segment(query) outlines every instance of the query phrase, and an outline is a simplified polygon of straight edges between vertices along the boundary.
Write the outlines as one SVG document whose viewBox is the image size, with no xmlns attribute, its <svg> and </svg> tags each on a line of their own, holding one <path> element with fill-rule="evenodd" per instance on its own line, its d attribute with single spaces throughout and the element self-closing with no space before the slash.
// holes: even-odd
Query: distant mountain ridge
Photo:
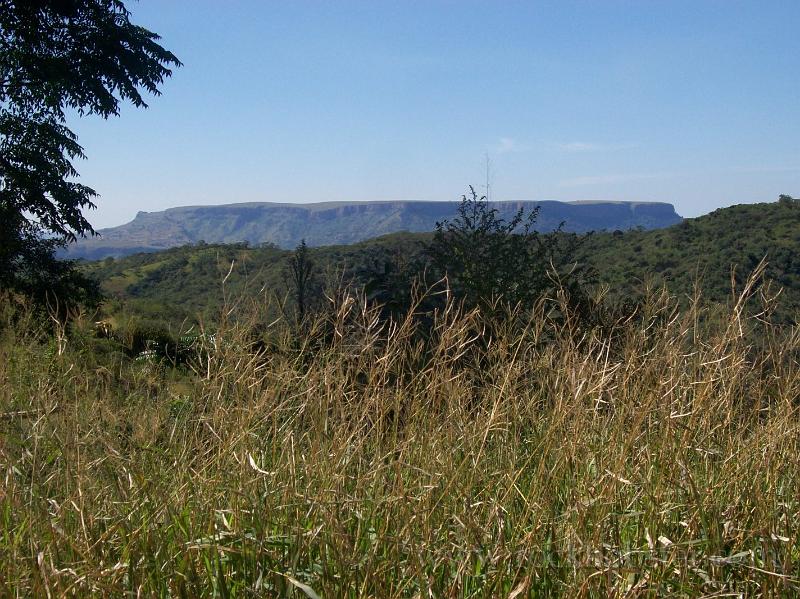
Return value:
<svg viewBox="0 0 800 599">
<path fill-rule="evenodd" d="M 378 201 L 374 202 L 326 202 L 311 204 L 261 203 L 244 203 L 210 206 L 191 206 L 171 208 L 157 212 L 139 212 L 132 222 L 116 227 L 99 230 L 100 237 L 79 240 L 68 249 L 67 256 L 71 258 L 99 259 L 110 256 L 119 257 L 135 253 L 157 251 L 187 244 L 247 242 L 251 244 L 272 243 L 282 248 L 294 248 L 303 238 L 311 246 L 350 244 L 383 235 L 402 231 L 417 232 L 431 231 L 437 222 L 455 217 L 459 203 L 450 201 Z M 565 230 L 580 233 L 595 230 L 625 230 L 635 228 L 654 229 L 666 227 L 683 221 L 671 204 L 650 202 L 601 202 L 507 201 L 492 203 L 502 217 L 509 218 L 522 206 L 526 210 L 541 206 L 537 227 L 541 231 L 551 231 L 563 222 Z"/>
</svg>

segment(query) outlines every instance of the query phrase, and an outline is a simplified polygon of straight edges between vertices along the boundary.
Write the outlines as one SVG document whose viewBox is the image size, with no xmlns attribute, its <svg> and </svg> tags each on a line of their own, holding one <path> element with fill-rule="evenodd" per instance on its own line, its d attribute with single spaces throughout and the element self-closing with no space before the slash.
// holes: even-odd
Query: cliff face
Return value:
<svg viewBox="0 0 800 599">
<path fill-rule="evenodd" d="M 201 241 L 209 243 L 273 243 L 284 248 L 293 248 L 304 238 L 312 246 L 353 243 L 381 235 L 400 231 L 421 232 L 433 230 L 436 222 L 455 217 L 458 202 L 382 202 L 297 204 L 254 203 L 171 208 L 161 212 L 140 212 L 130 223 L 117 227 L 99 230 L 101 237 L 81 240 L 69 248 L 67 257 L 95 259 L 111 256 L 118 257 L 138 252 L 154 251 Z M 580 232 L 637 228 L 652 229 L 669 226 L 682 220 L 671 205 L 666 203 L 578 202 L 570 203 L 545 201 L 541 202 L 494 202 L 493 206 L 507 219 L 520 208 L 531 209 L 538 205 L 541 209 L 536 229 L 543 231 L 553 230 L 563 222 L 565 231 Z"/>
</svg>

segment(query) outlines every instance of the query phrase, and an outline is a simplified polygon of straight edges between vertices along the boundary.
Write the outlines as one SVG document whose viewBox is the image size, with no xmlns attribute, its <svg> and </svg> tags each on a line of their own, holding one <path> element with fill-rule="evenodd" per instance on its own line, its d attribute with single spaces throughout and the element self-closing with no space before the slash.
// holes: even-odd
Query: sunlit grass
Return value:
<svg viewBox="0 0 800 599">
<path fill-rule="evenodd" d="M 452 305 L 436 315 L 431 337 L 420 336 L 414 318 L 387 325 L 356 296 L 345 296 L 299 340 L 282 320 L 267 329 L 269 351 L 251 352 L 248 335 L 258 311 L 218 331 L 212 347 L 203 348 L 183 377 L 163 365 L 135 362 L 111 353 L 98 360 L 88 327 L 76 323 L 61 345 L 7 302 L 0 346 L 0 584 L 10 595 L 428 597 L 790 595 L 800 592 L 799 331 L 778 329 L 734 303 L 723 317 L 708 319 L 697 304 L 680 314 L 669 297 L 654 294 L 637 316 L 602 333 L 574 328 L 553 299 L 528 314 L 517 312 L 492 322 Z"/>
</svg>

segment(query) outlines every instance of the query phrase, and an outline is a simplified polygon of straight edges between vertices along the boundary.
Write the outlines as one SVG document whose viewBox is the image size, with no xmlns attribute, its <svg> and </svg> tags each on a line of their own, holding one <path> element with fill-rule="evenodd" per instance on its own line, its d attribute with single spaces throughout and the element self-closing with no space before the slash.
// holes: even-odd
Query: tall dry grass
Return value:
<svg viewBox="0 0 800 599">
<path fill-rule="evenodd" d="M 70 333 L 54 337 L 6 302 L 0 354 L 0 584 L 8 596 L 258 596 L 361 597 L 714 596 L 789 595 L 800 593 L 800 430 L 800 331 L 773 328 L 766 312 L 746 308 L 759 300 L 751 284 L 725 312 L 710 316 L 697 301 L 681 312 L 665 293 L 651 294 L 637 316 L 600 331 L 581 329 L 555 301 L 490 322 L 451 303 L 434 317 L 430 335 L 421 335 L 415 318 L 386 324 L 359 296 L 341 295 L 327 318 L 297 338 L 283 321 L 271 323 L 267 351 L 248 350 L 253 321 L 230 319 L 193 363 L 194 372 L 181 377 L 164 365 L 132 362 L 114 354 L 101 359 L 91 337 L 77 322 Z"/>
</svg>

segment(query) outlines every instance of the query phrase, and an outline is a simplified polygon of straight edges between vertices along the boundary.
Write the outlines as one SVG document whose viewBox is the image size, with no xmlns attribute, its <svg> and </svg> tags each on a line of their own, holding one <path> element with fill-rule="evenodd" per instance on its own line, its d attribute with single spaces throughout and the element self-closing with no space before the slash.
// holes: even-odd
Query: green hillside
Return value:
<svg viewBox="0 0 800 599">
<path fill-rule="evenodd" d="M 780 305 L 782 314 L 787 318 L 796 317 L 800 308 L 800 200 L 787 200 L 778 202 L 735 206 L 721 209 L 695 219 L 688 219 L 677 225 L 661 230 L 594 234 L 583 246 L 576 258 L 596 266 L 602 281 L 608 284 L 614 292 L 624 294 L 633 292 L 647 282 L 666 285 L 677 296 L 692 295 L 695 282 L 699 281 L 703 293 L 708 300 L 723 302 L 730 296 L 732 278 L 739 287 L 749 273 L 765 258 L 768 263 L 766 277 L 783 290 Z"/>
<path fill-rule="evenodd" d="M 700 281 L 705 299 L 724 303 L 731 294 L 731 272 L 739 285 L 764 257 L 768 262 L 767 277 L 783 289 L 779 314 L 783 320 L 794 320 L 800 312 L 800 201 L 788 200 L 781 202 L 734 206 L 660 230 L 599 233 L 584 236 L 574 257 L 577 262 L 595 268 L 598 283 L 609 284 L 612 296 L 629 297 L 641 291 L 646 283 L 665 284 L 672 293 L 680 297 L 692 294 L 695 281 Z M 189 245 L 160 252 L 87 263 L 85 269 L 100 281 L 105 291 L 114 299 L 109 305 L 110 311 L 119 310 L 124 304 L 129 310 L 154 319 L 167 316 L 170 321 L 193 320 L 199 314 L 208 314 L 219 306 L 226 293 L 231 299 L 246 294 L 253 297 L 263 294 L 284 295 L 286 288 L 282 272 L 290 252 L 271 245 L 250 247 L 245 244 L 228 245 Z M 342 279 L 365 285 L 375 274 L 382 275 L 395 266 L 422 258 L 429 234 L 396 233 L 356 244 L 310 249 L 320 286 Z"/>
<path fill-rule="evenodd" d="M 118 259 L 110 258 L 84 264 L 85 271 L 98 280 L 110 300 L 106 305 L 106 312 L 112 315 L 123 310 L 153 320 L 163 320 L 175 325 L 185 321 L 196 322 L 198 318 L 209 318 L 216 314 L 225 297 L 231 298 L 267 296 L 282 298 L 287 290 L 284 274 L 286 262 L 292 252 L 269 245 L 250 247 L 246 244 L 204 244 L 184 246 L 154 253 L 142 253 Z M 311 249 L 318 285 L 333 284 L 342 279 L 364 282 L 365 273 L 384 268 L 386 263 L 420 254 L 430 235 L 399 233 L 356 244 Z"/>
</svg>

